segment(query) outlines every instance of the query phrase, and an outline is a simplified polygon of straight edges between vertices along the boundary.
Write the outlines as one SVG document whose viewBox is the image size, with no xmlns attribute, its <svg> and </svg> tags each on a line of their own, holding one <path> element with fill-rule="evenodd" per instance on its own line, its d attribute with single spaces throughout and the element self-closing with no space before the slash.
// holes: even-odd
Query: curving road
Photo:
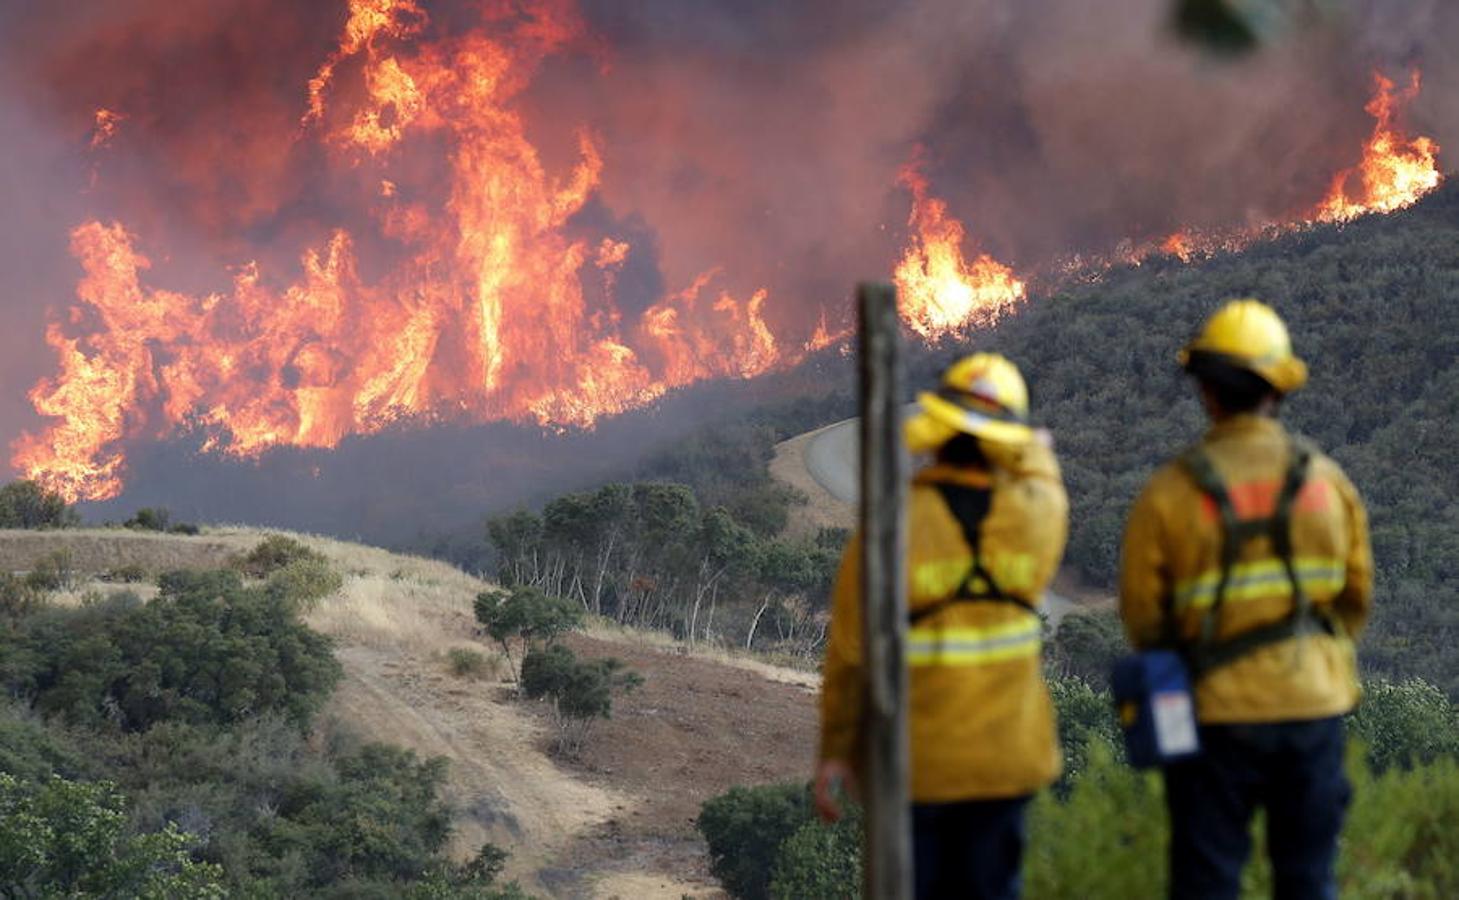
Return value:
<svg viewBox="0 0 1459 900">
<path fill-rule="evenodd" d="M 817 483 L 838 500 L 854 506 L 858 501 L 859 489 L 859 440 L 858 419 L 850 419 L 826 427 L 813 434 L 805 445 L 803 453 L 806 470 Z M 1073 601 L 1049 590 L 1045 595 L 1044 606 L 1051 628 L 1057 629 L 1065 615 L 1078 606 Z"/>
</svg>

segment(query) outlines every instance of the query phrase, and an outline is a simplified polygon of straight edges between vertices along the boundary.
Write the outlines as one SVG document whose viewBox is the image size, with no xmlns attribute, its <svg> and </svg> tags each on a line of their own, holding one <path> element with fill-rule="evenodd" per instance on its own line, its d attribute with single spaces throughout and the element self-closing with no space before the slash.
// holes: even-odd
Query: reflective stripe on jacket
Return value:
<svg viewBox="0 0 1459 900">
<path fill-rule="evenodd" d="M 1247 723 L 1314 719 L 1348 712 L 1356 702 L 1358 690 L 1352 640 L 1366 623 L 1371 599 L 1372 567 L 1365 511 L 1355 489 L 1335 462 L 1317 453 L 1292 508 L 1292 548 L 1295 573 L 1315 609 L 1335 619 L 1341 627 L 1339 636 L 1313 635 L 1266 646 L 1204 675 L 1196 690 L 1198 719 L 1210 723 Z M 1130 640 L 1143 649 L 1161 644 L 1166 609 L 1173 615 L 1179 640 L 1195 641 L 1203 615 L 1212 608 L 1220 578 L 1221 525 L 1213 504 L 1178 461 L 1157 470 L 1130 513 L 1124 540 L 1120 594 L 1121 610 Z M 1221 476 L 1239 518 L 1259 518 L 1272 514 L 1288 462 L 1290 438 L 1277 420 L 1241 414 L 1215 424 L 1203 438 L 1203 448 Z M 1217 641 L 1279 620 L 1293 611 L 1292 582 L 1265 538 L 1248 545 L 1231 571 L 1218 621 Z"/>
<path fill-rule="evenodd" d="M 956 602 L 917 620 L 909 629 L 908 642 L 912 799 L 919 803 L 1026 795 L 1054 781 L 1060 769 L 1052 707 L 1040 666 L 1041 620 L 1013 602 Z M 980 530 L 982 564 L 1001 590 L 1037 606 L 1060 561 L 1067 532 L 1067 502 L 1054 454 L 1039 445 L 1015 451 L 1000 447 L 992 473 L 935 465 L 918 472 L 909 496 L 908 599 L 912 612 L 940 603 L 955 592 L 971 568 L 972 557 L 961 528 L 935 485 L 948 482 L 993 490 L 988 512 Z M 861 584 L 858 536 L 853 538 L 845 550 L 834 590 L 823 681 L 821 758 L 857 761 L 860 745 Z"/>
</svg>

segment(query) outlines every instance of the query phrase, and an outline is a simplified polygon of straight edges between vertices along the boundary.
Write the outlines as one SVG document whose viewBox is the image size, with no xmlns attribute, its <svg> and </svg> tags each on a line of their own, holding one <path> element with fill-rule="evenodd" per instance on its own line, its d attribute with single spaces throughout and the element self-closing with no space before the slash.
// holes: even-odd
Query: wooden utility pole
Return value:
<svg viewBox="0 0 1459 900">
<path fill-rule="evenodd" d="M 861 283 L 857 290 L 860 328 L 860 524 L 862 537 L 865 761 L 864 794 L 866 811 L 863 896 L 869 900 L 904 900 L 912 895 L 912 878 L 908 764 L 906 636 L 906 521 L 907 463 L 902 434 L 902 390 L 904 378 L 895 287 L 887 284 Z"/>
</svg>

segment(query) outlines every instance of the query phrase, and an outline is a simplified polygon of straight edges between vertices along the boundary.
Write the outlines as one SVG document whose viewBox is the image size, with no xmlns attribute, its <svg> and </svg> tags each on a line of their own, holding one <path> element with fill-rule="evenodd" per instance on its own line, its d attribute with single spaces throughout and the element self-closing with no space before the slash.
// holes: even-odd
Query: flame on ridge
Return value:
<svg viewBox="0 0 1459 900">
<path fill-rule="evenodd" d="M 1345 222 L 1371 212 L 1389 212 L 1408 207 L 1439 186 L 1442 178 L 1437 162 L 1439 147 L 1429 136 L 1408 138 L 1395 122 L 1402 110 L 1417 97 L 1421 89 L 1421 73 L 1416 69 L 1411 72 L 1409 86 L 1395 94 L 1395 83 L 1380 73 L 1374 72 L 1374 95 L 1364 109 L 1375 119 L 1373 132 L 1367 143 L 1360 164 L 1335 175 L 1328 195 L 1315 211 L 1313 219 L 1324 222 Z"/>
<path fill-rule="evenodd" d="M 600 182 L 603 164 L 592 135 L 580 135 L 577 162 L 563 179 L 547 173 L 513 103 L 543 59 L 579 34 L 582 26 L 568 2 L 486 4 L 484 27 L 441 40 L 420 40 L 428 20 L 414 0 L 353 0 L 340 43 L 307 85 L 301 139 L 322 139 L 339 164 L 367 169 L 376 225 L 403 253 L 382 278 L 368 283 L 359 273 L 357 236 L 343 228 L 302 255 L 302 276 L 279 289 L 256 262 L 239 267 L 227 292 L 195 297 L 148 283 L 149 262 L 124 224 L 90 221 L 72 231 L 72 251 L 84 272 L 68 322 L 52 324 L 46 337 L 59 359 L 59 371 L 29 392 L 36 411 L 55 420 L 41 432 L 23 435 L 13 447 L 13 466 L 72 500 L 110 498 L 122 490 L 126 442 L 201 427 L 211 449 L 247 456 L 277 445 L 332 447 L 346 435 L 371 432 L 406 418 L 525 419 L 550 427 L 591 426 L 596 419 L 648 403 L 675 386 L 710 377 L 751 378 L 800 354 L 783 355 L 764 318 L 765 289 L 742 299 L 714 286 L 717 268 L 648 309 L 637 321 L 625 321 L 610 292 L 633 247 L 611 236 L 592 243 L 568 237 L 565 226 Z M 442 209 L 423 201 L 408 169 L 396 173 L 391 164 L 416 136 L 448 142 L 449 192 Z M 335 90 L 341 61 L 360 63 L 364 90 L 357 100 Z M 582 273 L 596 270 L 608 300 L 589 306 Z M 98 117 L 98 132 L 121 117 Z"/>
<path fill-rule="evenodd" d="M 1409 137 L 1398 120 L 1421 91 L 1421 72 L 1412 69 L 1407 87 L 1398 91 L 1393 81 L 1379 72 L 1373 72 L 1373 94 L 1364 109 L 1375 121 L 1359 162 L 1333 175 L 1327 195 L 1320 203 L 1291 221 L 1242 230 L 1205 231 L 1186 228 L 1129 253 L 1126 261 L 1134 263 L 1155 254 L 1174 256 L 1185 262 L 1223 252 L 1235 252 L 1260 239 L 1272 238 L 1288 231 L 1325 223 L 1344 223 L 1371 213 L 1388 213 L 1409 207 L 1442 184 L 1443 177 L 1438 164 L 1439 144 L 1427 136 Z"/>
<path fill-rule="evenodd" d="M 950 214 L 945 201 L 930 195 L 928 183 L 916 161 L 903 168 L 897 181 L 912 193 L 913 206 L 909 222 L 911 241 L 894 273 L 902 316 L 910 328 L 925 339 L 935 340 L 969 324 L 990 325 L 1026 296 L 1026 285 L 1009 267 L 982 253 L 970 261 L 963 254 L 965 230 L 961 222 Z"/>
<path fill-rule="evenodd" d="M 237 267 L 229 290 L 197 297 L 148 282 L 149 260 L 125 224 L 88 221 L 73 230 L 70 249 L 84 271 L 70 315 L 46 331 L 59 371 L 31 389 L 32 405 L 53 423 L 13 445 L 13 466 L 71 500 L 112 498 L 122 490 L 128 442 L 201 429 L 208 449 L 246 457 L 279 445 L 322 447 L 405 420 L 527 420 L 549 428 L 590 427 L 598 419 L 650 403 L 671 389 L 710 377 L 752 378 L 846 340 L 850 331 L 828 323 L 824 309 L 810 339 L 790 346 L 779 340 L 766 321 L 767 289 L 735 297 L 714 266 L 635 316 L 625 316 L 613 294 L 635 247 L 619 236 L 574 237 L 566 225 L 594 196 L 605 167 L 593 134 L 579 134 L 576 161 L 563 176 L 546 170 L 515 103 L 544 59 L 577 38 L 584 28 L 570 0 L 544 0 L 533 5 L 487 0 L 481 27 L 452 37 L 427 38 L 429 19 L 416 0 L 351 0 L 340 41 L 305 85 L 297 139 L 321 142 L 336 165 L 360 170 L 371 198 L 371 225 L 398 256 L 384 274 L 366 281 L 357 262 L 369 235 L 343 228 L 299 254 L 302 273 L 287 285 L 255 261 Z M 908 243 L 894 271 L 906 325 L 929 342 L 995 321 L 1026 298 L 1026 280 L 987 254 L 965 255 L 966 231 L 913 160 L 897 177 L 912 198 Z M 1403 91 L 1379 74 L 1367 109 L 1376 122 L 1360 163 L 1334 176 L 1327 198 L 1287 224 L 1221 232 L 1179 231 L 1120 257 L 1132 263 L 1158 251 L 1188 261 L 1294 228 L 1406 207 L 1440 184 L 1436 143 L 1427 137 L 1408 138 L 1396 122 L 1421 86 L 1417 71 Z M 402 158 L 418 140 L 446 147 L 447 188 L 439 199 Z M 105 108 L 96 113 L 92 149 L 108 147 L 126 114 Z"/>
</svg>

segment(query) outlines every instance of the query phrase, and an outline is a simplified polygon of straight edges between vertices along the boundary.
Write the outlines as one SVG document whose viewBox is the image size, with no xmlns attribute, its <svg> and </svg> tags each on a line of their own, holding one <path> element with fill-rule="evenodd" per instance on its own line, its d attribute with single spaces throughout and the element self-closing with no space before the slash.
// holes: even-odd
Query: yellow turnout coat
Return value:
<svg viewBox="0 0 1459 900">
<path fill-rule="evenodd" d="M 1041 671 L 1041 620 L 1036 614 L 1009 601 L 953 602 L 917 621 L 909 629 L 911 792 L 914 803 L 1015 797 L 1031 793 L 1055 780 L 1060 769 L 1052 705 Z M 913 615 L 955 594 L 972 566 L 971 551 L 961 527 L 935 485 L 944 481 L 992 491 L 981 529 L 981 562 L 1001 590 L 1037 607 L 1060 562 L 1067 534 L 1067 500 L 1053 452 L 1037 444 L 1015 449 L 985 443 L 985 451 L 996 460 L 989 472 L 933 464 L 916 475 L 909 497 L 908 599 Z M 821 758 L 857 762 L 861 744 L 861 584 L 859 540 L 853 538 L 846 548 L 835 586 L 823 677 Z"/>
<path fill-rule="evenodd" d="M 1366 622 L 1371 602 L 1372 566 L 1365 510 L 1355 489 L 1335 461 L 1314 453 L 1306 482 L 1293 503 L 1291 518 L 1292 552 L 1295 572 L 1314 610 L 1336 622 L 1338 633 L 1306 635 L 1261 647 L 1205 674 L 1196 685 L 1197 718 L 1204 723 L 1253 723 L 1316 719 L 1351 711 L 1358 697 L 1353 641 Z M 1131 511 L 1124 540 L 1120 592 L 1121 611 L 1131 642 L 1140 649 L 1161 644 L 1167 613 L 1174 617 L 1175 633 L 1183 643 L 1197 640 L 1204 611 L 1211 609 L 1220 576 L 1221 525 L 1215 505 L 1198 487 L 1190 474 L 1178 460 L 1156 471 Z M 1200 445 L 1223 482 L 1239 519 L 1271 516 L 1288 466 L 1291 438 L 1276 419 L 1239 414 L 1213 425 Z M 1217 641 L 1278 621 L 1292 613 L 1294 600 L 1290 579 L 1266 537 L 1248 544 L 1232 571 L 1217 623 Z"/>
</svg>

